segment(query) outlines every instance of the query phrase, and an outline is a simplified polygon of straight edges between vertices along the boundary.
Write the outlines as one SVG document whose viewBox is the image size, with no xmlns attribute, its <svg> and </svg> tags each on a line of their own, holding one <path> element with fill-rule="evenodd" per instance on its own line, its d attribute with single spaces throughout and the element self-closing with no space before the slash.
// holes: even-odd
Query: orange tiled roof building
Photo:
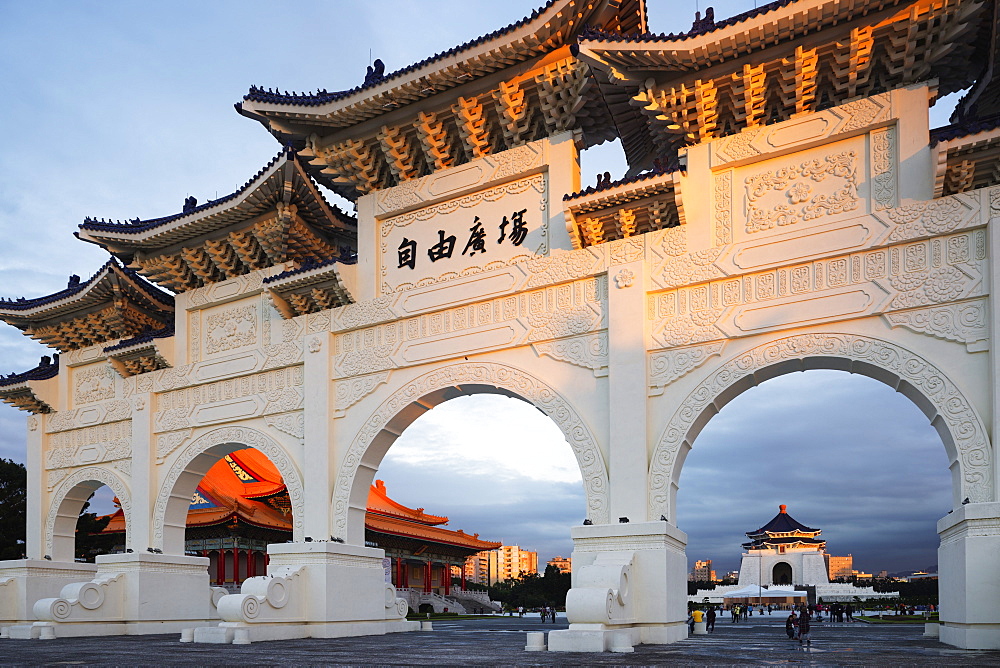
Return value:
<svg viewBox="0 0 1000 668">
<path fill-rule="evenodd" d="M 246 578 L 266 574 L 268 543 L 284 543 L 292 537 L 291 506 L 286 488 L 279 472 L 265 455 L 254 449 L 235 451 L 217 462 L 200 482 L 192 498 L 187 518 L 186 551 L 210 558 L 209 571 L 213 585 L 235 588 Z M 398 588 L 412 588 L 448 596 L 452 582 L 448 575 L 453 567 L 461 571 L 467 557 L 478 552 L 499 548 L 500 543 L 481 540 L 478 535 L 444 528 L 449 518 L 425 513 L 423 508 L 410 508 L 390 498 L 382 480 L 376 480 L 369 493 L 366 520 L 366 544 L 386 550 L 385 567 L 391 571 L 392 583 Z M 112 516 L 104 532 L 125 534 L 124 516 L 120 509 Z M 460 586 L 466 587 L 464 575 Z"/>
</svg>

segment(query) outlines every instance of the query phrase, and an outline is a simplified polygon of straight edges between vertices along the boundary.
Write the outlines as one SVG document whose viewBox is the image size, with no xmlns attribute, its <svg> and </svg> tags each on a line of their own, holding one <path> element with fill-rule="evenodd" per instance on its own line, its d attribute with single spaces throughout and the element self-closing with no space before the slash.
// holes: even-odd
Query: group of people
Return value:
<svg viewBox="0 0 1000 668">
<path fill-rule="evenodd" d="M 555 607 L 541 607 L 540 610 L 541 622 L 545 623 L 547 619 L 550 619 L 552 623 L 556 623 L 556 611 Z"/>
<path fill-rule="evenodd" d="M 785 626 L 788 639 L 792 640 L 797 638 L 800 645 L 811 646 L 811 634 L 810 636 L 812 617 L 815 613 L 820 620 L 821 607 L 816 605 L 801 605 L 796 612 L 794 607 L 786 620 Z M 841 615 L 847 610 L 837 603 L 835 607 L 841 607 Z M 836 619 L 834 616 L 834 608 L 830 608 L 831 619 Z M 851 614 L 853 614 L 853 607 L 848 605 Z"/>
<path fill-rule="evenodd" d="M 755 606 L 751 604 L 734 604 L 730 609 L 731 616 L 733 624 L 741 620 L 745 621 L 750 616 L 754 614 L 755 609 L 760 616 L 764 615 L 766 610 L 767 614 L 771 614 L 772 609 L 772 605 L 759 605 Z"/>
</svg>

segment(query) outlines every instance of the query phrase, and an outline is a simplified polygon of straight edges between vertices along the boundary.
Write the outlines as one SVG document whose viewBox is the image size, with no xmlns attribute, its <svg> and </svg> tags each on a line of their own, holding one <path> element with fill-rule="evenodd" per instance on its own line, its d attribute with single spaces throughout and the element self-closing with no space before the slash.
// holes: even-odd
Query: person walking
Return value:
<svg viewBox="0 0 1000 668">
<path fill-rule="evenodd" d="M 707 614 L 707 622 L 706 629 L 708 633 L 713 633 L 716 619 L 716 612 L 714 607 L 709 607 Z"/>
<path fill-rule="evenodd" d="M 810 629 L 810 618 L 808 612 L 804 612 L 798 621 L 798 636 L 799 644 L 802 645 L 805 640 L 805 646 L 811 646 Z"/>
</svg>

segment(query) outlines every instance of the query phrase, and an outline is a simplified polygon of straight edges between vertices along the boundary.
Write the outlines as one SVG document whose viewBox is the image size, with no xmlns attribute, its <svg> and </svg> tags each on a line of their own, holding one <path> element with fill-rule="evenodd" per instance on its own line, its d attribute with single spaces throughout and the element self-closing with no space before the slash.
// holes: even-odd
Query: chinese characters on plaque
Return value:
<svg viewBox="0 0 1000 668">
<path fill-rule="evenodd" d="M 488 229 L 479 216 L 475 216 L 469 229 L 469 236 L 460 255 L 471 257 L 481 254 L 487 254 L 489 246 L 499 246 L 505 243 L 514 246 L 520 246 L 528 235 L 528 229 L 524 219 L 527 209 L 521 209 L 503 217 L 501 222 L 495 227 L 499 236 L 494 239 L 488 234 Z M 457 238 L 454 234 L 446 236 L 445 230 L 438 229 L 437 242 L 429 246 L 426 250 L 427 261 L 432 263 L 451 258 L 456 250 Z M 424 249 L 420 248 L 417 242 L 404 236 L 398 247 L 398 268 L 416 269 L 418 261 L 423 261 L 422 256 Z"/>
</svg>

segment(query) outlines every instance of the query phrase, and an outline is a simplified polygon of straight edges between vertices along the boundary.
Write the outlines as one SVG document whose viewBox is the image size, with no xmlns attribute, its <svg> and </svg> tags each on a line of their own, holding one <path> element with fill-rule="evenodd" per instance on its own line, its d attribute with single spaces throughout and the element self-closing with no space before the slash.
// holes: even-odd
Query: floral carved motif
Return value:
<svg viewBox="0 0 1000 668">
<path fill-rule="evenodd" d="M 702 345 L 675 349 L 649 354 L 649 396 L 661 395 L 665 387 L 704 364 L 713 356 L 721 355 L 726 342 L 721 341 Z"/>
<path fill-rule="evenodd" d="M 857 193 L 857 153 L 851 150 L 776 169 L 766 171 L 746 177 L 744 181 L 747 205 L 746 233 L 754 233 L 857 209 L 860 203 Z M 815 187 L 829 179 L 836 181 L 832 192 L 814 192 Z M 767 206 L 767 202 L 774 203 L 774 198 L 767 195 L 774 192 L 782 193 L 773 206 Z"/>
<path fill-rule="evenodd" d="M 51 555 L 53 550 L 55 522 L 65 498 L 73 488 L 82 483 L 93 481 L 103 483 L 111 489 L 117 498 L 125 517 L 126 533 L 126 548 L 134 549 L 134 542 L 131 533 L 132 524 L 131 517 L 132 512 L 131 499 L 128 489 L 118 474 L 102 467 L 87 467 L 72 472 L 60 482 L 56 491 L 52 494 L 45 524 L 45 553 Z"/>
<path fill-rule="evenodd" d="M 159 463 L 175 451 L 181 445 L 192 436 L 192 429 L 190 429 L 160 434 L 156 438 L 156 456 Z"/>
<path fill-rule="evenodd" d="M 978 210 L 975 201 L 959 195 L 954 195 L 934 200 L 907 205 L 888 210 L 884 213 L 895 226 L 889 237 L 889 241 L 898 241 L 925 236 L 932 236 L 944 234 L 956 230 Z"/>
<path fill-rule="evenodd" d="M 510 366 L 488 363 L 464 363 L 440 368 L 415 380 L 394 392 L 365 422 L 345 456 L 338 475 L 334 493 L 334 508 L 335 536 L 346 536 L 350 493 L 355 483 L 355 477 L 369 446 L 387 424 L 412 402 L 438 390 L 463 384 L 489 385 L 511 391 L 538 407 L 559 425 L 576 456 L 581 469 L 587 501 L 587 516 L 596 524 L 608 523 L 608 478 L 604 458 L 590 429 L 572 406 L 556 391 L 528 373 Z"/>
<path fill-rule="evenodd" d="M 367 375 L 344 380 L 338 380 L 335 384 L 334 411 L 333 418 L 339 418 L 345 416 L 348 409 L 359 401 L 373 392 L 378 387 L 388 381 L 391 372 L 386 372 Z"/>
<path fill-rule="evenodd" d="M 896 382 L 906 382 L 924 397 L 947 427 L 949 437 L 954 441 L 962 495 L 974 502 L 993 501 L 993 457 L 984 424 L 964 395 L 940 370 L 916 354 L 889 342 L 850 334 L 804 334 L 785 338 L 765 344 L 732 358 L 717 368 L 685 398 L 664 430 L 654 450 L 648 477 L 649 495 L 648 518 L 664 515 L 675 521 L 674 509 L 670 507 L 670 486 L 677 477 L 677 458 L 682 447 L 689 447 L 696 437 L 700 416 L 710 405 L 714 411 L 722 407 L 716 403 L 721 395 L 735 384 L 774 364 L 790 360 L 837 358 L 871 365 L 896 377 Z"/>
<path fill-rule="evenodd" d="M 985 299 L 956 303 L 941 306 L 896 312 L 882 316 L 894 327 L 901 326 L 916 332 L 942 339 L 966 344 L 971 351 L 986 350 L 988 346 L 989 330 L 987 315 L 987 303 Z"/>
<path fill-rule="evenodd" d="M 257 306 L 251 304 L 230 309 L 222 312 L 209 315 L 207 319 L 205 335 L 206 339 L 205 346 L 206 353 L 213 354 L 257 344 Z"/>
<path fill-rule="evenodd" d="M 279 431 L 299 439 L 304 439 L 304 415 L 300 410 L 299 412 L 289 413 L 265 417 L 265 423 L 269 426 Z"/>
<path fill-rule="evenodd" d="M 616 285 L 619 289 L 631 287 L 634 282 L 635 276 L 634 272 L 623 268 L 615 275 L 614 280 Z"/>
<path fill-rule="evenodd" d="M 716 247 L 732 243 L 732 171 L 726 171 L 716 175 L 714 183 L 715 242 Z"/>
<path fill-rule="evenodd" d="M 115 375 L 113 369 L 105 364 L 97 367 L 81 370 L 75 374 L 75 401 L 78 405 L 111 399 L 115 398 Z"/>
<path fill-rule="evenodd" d="M 539 356 L 545 355 L 554 359 L 592 370 L 597 377 L 603 377 L 608 375 L 608 340 L 606 331 L 573 337 L 550 342 L 533 344 L 532 347 Z"/>
<path fill-rule="evenodd" d="M 891 127 L 874 131 L 870 134 L 871 142 L 872 192 L 874 199 L 874 210 L 882 210 L 892 208 L 895 204 L 896 197 L 895 192 L 895 129 Z"/>
<path fill-rule="evenodd" d="M 659 289 L 686 285 L 716 278 L 724 274 L 714 263 L 722 253 L 722 247 L 715 247 L 691 253 L 687 253 L 686 225 L 663 230 L 658 243 L 651 240 L 650 244 L 653 250 L 654 259 L 652 267 L 651 280 Z"/>
<path fill-rule="evenodd" d="M 159 490 L 154 507 L 153 520 L 153 548 L 164 548 L 164 526 L 168 504 L 172 496 L 177 481 L 194 459 L 206 451 L 219 445 L 234 446 L 232 450 L 249 447 L 255 448 L 267 456 L 280 473 L 288 491 L 293 513 L 293 540 L 301 542 L 304 511 L 302 477 L 292 457 L 279 443 L 260 431 L 244 427 L 226 427 L 208 432 L 197 438 L 180 453 L 172 463 Z M 184 549 L 182 544 L 167 546 L 168 550 Z M 175 503 L 186 503 L 189 497 L 175 499 Z"/>
</svg>

